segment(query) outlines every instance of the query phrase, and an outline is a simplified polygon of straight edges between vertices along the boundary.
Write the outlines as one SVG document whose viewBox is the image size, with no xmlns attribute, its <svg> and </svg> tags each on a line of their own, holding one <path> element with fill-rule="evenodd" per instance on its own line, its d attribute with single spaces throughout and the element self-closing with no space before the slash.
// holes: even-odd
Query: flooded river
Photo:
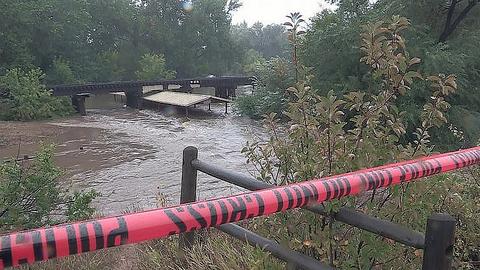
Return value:
<svg viewBox="0 0 480 270">
<path fill-rule="evenodd" d="M 0 147 L 0 159 L 17 154 L 32 154 L 38 147 L 38 141 L 42 140 L 57 143 L 56 156 L 57 164 L 66 170 L 65 184 L 71 185 L 74 190 L 94 189 L 102 194 L 94 203 L 101 214 L 117 214 L 132 208 L 150 209 L 157 207 L 157 199 L 164 196 L 171 204 L 179 202 L 182 156 L 183 149 L 190 145 L 198 147 L 200 159 L 232 170 L 249 173 L 244 156 L 240 152 L 246 141 L 256 140 L 264 135 L 260 124 L 249 119 L 232 114 L 224 115 L 224 105 L 212 106 L 213 112 L 208 112 L 202 107 L 190 112 L 188 120 L 183 114 L 168 107 L 162 111 L 143 110 L 139 111 L 126 108 L 119 102 L 114 102 L 112 96 L 108 95 L 87 99 L 88 116 L 82 117 L 74 117 L 42 123 L 24 123 L 17 137 L 24 137 L 19 150 L 17 145 L 12 145 Z M 198 196 L 202 199 L 212 197 L 223 196 L 241 191 L 240 189 L 199 172 Z M 32 130 L 39 129 L 40 124 L 42 130 L 38 131 L 37 138 L 27 138 Z M 50 132 L 56 129 L 60 131 Z"/>
</svg>

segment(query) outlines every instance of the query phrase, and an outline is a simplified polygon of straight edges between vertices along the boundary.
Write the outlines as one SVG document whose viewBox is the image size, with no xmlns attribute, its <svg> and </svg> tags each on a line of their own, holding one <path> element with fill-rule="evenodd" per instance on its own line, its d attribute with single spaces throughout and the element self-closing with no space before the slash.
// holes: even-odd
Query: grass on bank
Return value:
<svg viewBox="0 0 480 270">
<path fill-rule="evenodd" d="M 31 266 L 24 266 L 20 269 L 44 270 L 51 269 L 65 270 L 70 269 L 82 270 L 111 269 L 137 269 L 141 270 L 154 269 L 191 269 L 202 270 L 259 269 L 285 269 L 285 263 L 277 259 L 258 248 L 252 247 L 215 229 L 210 229 L 202 232 L 200 242 L 189 251 L 180 253 L 178 246 L 178 236 L 173 236 L 166 239 L 149 241 L 141 244 L 122 246 L 99 251 L 41 262 Z"/>
</svg>

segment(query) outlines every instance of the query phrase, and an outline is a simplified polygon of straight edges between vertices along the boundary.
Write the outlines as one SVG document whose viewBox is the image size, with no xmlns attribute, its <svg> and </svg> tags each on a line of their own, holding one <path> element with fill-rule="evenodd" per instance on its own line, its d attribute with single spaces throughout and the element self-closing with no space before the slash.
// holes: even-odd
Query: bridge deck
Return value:
<svg viewBox="0 0 480 270">
<path fill-rule="evenodd" d="M 198 104 L 206 102 L 223 102 L 227 103 L 231 102 L 230 100 L 216 97 L 207 95 L 191 94 L 176 92 L 165 91 L 150 96 L 144 97 L 144 100 L 157 103 L 177 106 L 184 107 L 189 107 Z"/>
<path fill-rule="evenodd" d="M 253 77 L 237 76 L 222 76 L 224 77 L 181 79 L 148 81 L 123 81 L 119 82 L 97 83 L 70 85 L 65 85 L 47 86 L 48 88 L 53 90 L 53 95 L 58 96 L 70 96 L 83 93 L 97 94 L 124 91 L 142 91 L 142 88 L 149 87 L 157 88 L 162 85 L 162 89 L 165 90 L 170 86 L 177 85 L 189 90 L 191 89 L 192 85 L 198 85 L 201 87 L 213 87 L 221 89 L 223 88 L 232 89 L 242 85 L 255 85 L 257 80 Z"/>
</svg>

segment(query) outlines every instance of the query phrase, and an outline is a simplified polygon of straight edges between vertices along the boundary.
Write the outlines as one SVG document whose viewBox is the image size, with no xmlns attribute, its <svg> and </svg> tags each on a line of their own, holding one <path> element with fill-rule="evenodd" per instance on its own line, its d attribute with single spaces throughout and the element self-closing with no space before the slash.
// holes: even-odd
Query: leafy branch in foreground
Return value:
<svg viewBox="0 0 480 270">
<path fill-rule="evenodd" d="M 0 230 L 5 231 L 16 229 L 28 229 L 67 221 L 87 219 L 93 215 L 95 209 L 90 206 L 93 199 L 98 196 L 98 193 L 92 190 L 87 192 L 76 192 L 73 194 L 68 194 L 66 189 L 61 188 L 61 184 L 59 181 L 63 173 L 59 168 L 55 166 L 53 159 L 53 146 L 49 145 L 43 145 L 33 161 L 8 161 L 0 165 L 0 199 Z"/>
</svg>

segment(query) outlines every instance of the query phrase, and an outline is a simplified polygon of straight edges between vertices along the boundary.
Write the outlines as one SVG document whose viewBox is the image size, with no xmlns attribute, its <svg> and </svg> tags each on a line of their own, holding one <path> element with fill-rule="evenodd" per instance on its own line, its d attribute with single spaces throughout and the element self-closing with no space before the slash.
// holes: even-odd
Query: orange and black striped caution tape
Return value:
<svg viewBox="0 0 480 270">
<path fill-rule="evenodd" d="M 29 264 L 36 262 L 120 245 L 136 243 L 143 241 L 167 237 L 167 236 L 271 214 L 289 209 L 302 207 L 310 203 L 318 203 L 375 189 L 389 186 L 469 166 L 480 163 L 480 147 L 403 162 L 320 179 L 233 196 L 126 215 L 32 230 L 0 236 L 0 268 Z"/>
</svg>

